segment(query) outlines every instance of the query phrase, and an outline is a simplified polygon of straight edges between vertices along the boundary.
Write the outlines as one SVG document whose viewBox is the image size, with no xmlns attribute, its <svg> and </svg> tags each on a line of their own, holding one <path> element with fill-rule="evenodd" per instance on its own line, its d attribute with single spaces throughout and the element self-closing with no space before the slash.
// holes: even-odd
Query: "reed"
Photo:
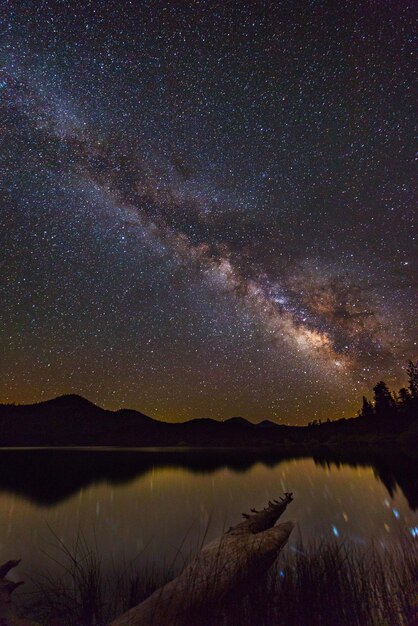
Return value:
<svg viewBox="0 0 418 626">
<path fill-rule="evenodd" d="M 395 544 L 388 547 L 370 544 L 367 548 L 339 540 L 304 543 L 300 538 L 296 544 L 289 545 L 267 575 L 250 589 L 238 589 L 221 610 L 214 606 L 212 613 L 199 617 L 199 626 L 411 626 L 418 623 L 418 546 L 415 538 L 403 535 Z M 57 555 L 51 557 L 61 569 L 61 575 L 44 573 L 32 580 L 35 591 L 20 595 L 25 607 L 25 613 L 41 623 L 62 626 L 105 626 L 116 616 L 142 601 L 156 589 L 174 576 L 172 571 L 161 572 L 151 566 L 140 569 L 132 562 L 121 568 L 106 573 L 98 551 L 88 546 L 83 536 L 79 535 L 71 549 L 56 538 Z M 184 626 L 195 626 L 185 615 Z"/>
</svg>

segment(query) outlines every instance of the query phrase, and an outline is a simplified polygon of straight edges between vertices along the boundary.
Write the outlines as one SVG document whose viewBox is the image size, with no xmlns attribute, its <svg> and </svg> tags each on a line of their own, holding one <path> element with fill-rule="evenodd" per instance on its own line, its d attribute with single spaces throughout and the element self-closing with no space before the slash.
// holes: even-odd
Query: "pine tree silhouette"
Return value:
<svg viewBox="0 0 418 626">
<path fill-rule="evenodd" d="M 393 416 L 396 411 L 396 404 L 394 399 L 385 382 L 381 381 L 373 388 L 374 394 L 374 409 L 376 417 L 383 419 L 389 418 Z"/>
</svg>

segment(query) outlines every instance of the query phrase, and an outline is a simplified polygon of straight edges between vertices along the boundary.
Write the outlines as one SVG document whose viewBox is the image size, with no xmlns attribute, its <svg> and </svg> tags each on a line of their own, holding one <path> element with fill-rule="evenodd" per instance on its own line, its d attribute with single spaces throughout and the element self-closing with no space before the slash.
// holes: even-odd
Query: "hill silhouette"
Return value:
<svg viewBox="0 0 418 626">
<path fill-rule="evenodd" d="M 417 441 L 417 421 L 408 415 L 401 419 L 365 419 L 361 417 L 311 424 L 307 426 L 287 426 L 264 420 L 256 424 L 241 417 L 234 417 L 221 421 L 205 418 L 178 423 L 169 423 L 157 420 L 135 410 L 123 409 L 112 411 L 101 408 L 83 397 L 73 394 L 62 396 L 35 404 L 24 405 L 0 404 L 0 446 L 6 447 L 69 446 L 109 446 L 132 447 L 168 446 L 209 447 L 264 447 L 329 444 L 348 444 L 358 440 L 376 444 L 397 441 L 400 437 L 404 446 Z"/>
</svg>

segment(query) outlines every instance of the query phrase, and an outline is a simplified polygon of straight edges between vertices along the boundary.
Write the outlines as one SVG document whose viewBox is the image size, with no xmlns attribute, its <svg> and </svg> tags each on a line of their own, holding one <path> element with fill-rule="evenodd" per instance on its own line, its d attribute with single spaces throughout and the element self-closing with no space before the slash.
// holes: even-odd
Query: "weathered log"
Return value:
<svg viewBox="0 0 418 626">
<path fill-rule="evenodd" d="M 240 593 L 254 580 L 269 569 L 286 543 L 293 528 L 293 522 L 288 522 L 275 526 L 276 522 L 293 498 L 291 493 L 286 493 L 280 501 L 269 502 L 267 507 L 259 512 L 251 508 L 252 515 L 244 514 L 244 521 L 231 528 L 219 538 L 208 544 L 184 569 L 179 576 L 156 591 L 145 601 L 114 620 L 110 626 L 191 626 L 199 623 L 199 616 L 221 606 L 231 592 Z M 11 598 L 12 592 L 24 582 L 12 582 L 4 577 L 21 561 L 9 561 L 0 566 L 0 626 L 42 626 L 38 623 L 20 616 Z"/>
<path fill-rule="evenodd" d="M 156 591 L 146 600 L 114 620 L 110 626 L 188 626 L 199 623 L 198 616 L 212 611 L 215 607 L 219 607 L 233 591 L 237 593 L 269 569 L 286 543 L 293 528 L 292 521 L 273 526 L 293 498 L 291 493 L 286 493 L 280 501 L 269 502 L 266 508 L 251 515 L 243 514 L 246 520 L 231 528 L 219 538 L 208 544 L 185 568 L 179 576 Z"/>
</svg>

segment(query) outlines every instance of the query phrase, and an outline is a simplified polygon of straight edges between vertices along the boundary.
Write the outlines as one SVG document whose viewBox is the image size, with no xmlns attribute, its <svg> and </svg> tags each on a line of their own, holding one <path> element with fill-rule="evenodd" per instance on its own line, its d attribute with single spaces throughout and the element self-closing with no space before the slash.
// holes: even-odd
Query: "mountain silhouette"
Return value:
<svg viewBox="0 0 418 626">
<path fill-rule="evenodd" d="M 279 425 L 266 419 L 256 424 L 238 416 L 221 421 L 208 418 L 195 419 L 179 423 L 168 423 L 154 419 L 138 411 L 130 409 L 106 410 L 78 395 L 70 394 L 34 404 L 24 405 L 0 404 L 0 447 L 20 447 L 103 446 L 124 447 L 177 446 L 196 447 L 264 447 L 304 445 L 314 446 L 332 443 L 346 444 L 359 439 L 378 444 L 392 441 L 405 429 L 409 428 L 409 423 L 403 424 L 396 420 L 388 421 L 365 420 L 359 418 L 343 419 L 312 426 L 293 426 Z"/>
</svg>

